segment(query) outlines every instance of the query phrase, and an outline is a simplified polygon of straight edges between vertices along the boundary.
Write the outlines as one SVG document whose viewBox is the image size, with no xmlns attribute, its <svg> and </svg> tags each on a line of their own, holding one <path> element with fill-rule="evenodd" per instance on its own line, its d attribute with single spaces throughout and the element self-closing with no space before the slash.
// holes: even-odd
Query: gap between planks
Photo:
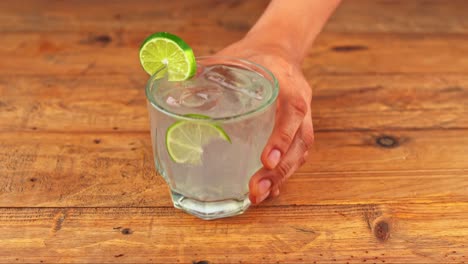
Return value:
<svg viewBox="0 0 468 264">
<path fill-rule="evenodd" d="M 256 210 L 256 208 L 263 209 L 300 208 L 311 208 L 344 207 L 349 208 L 354 207 L 379 206 L 394 205 L 392 206 L 399 205 L 407 207 L 414 205 L 454 205 L 452 206 L 461 205 L 468 205 L 468 202 L 464 201 L 457 202 L 457 201 L 444 202 L 436 201 L 422 201 L 414 202 L 416 201 L 406 202 L 397 201 L 395 202 L 390 201 L 385 203 L 361 203 L 357 202 L 351 203 L 341 203 L 319 204 L 303 204 L 299 205 L 295 204 L 279 205 L 271 205 L 266 204 L 257 206 L 255 205 L 251 206 L 249 210 Z M 11 210 L 9 209 L 17 210 L 32 210 L 63 209 L 95 209 L 99 210 L 104 209 L 162 209 L 166 210 L 169 209 L 173 209 L 178 211 L 182 211 L 172 206 L 56 206 L 58 207 L 50 206 L 40 206 L 36 207 L 32 206 L 23 206 L 25 207 L 17 206 L 8 206 L 6 207 L 0 207 L 0 210 Z"/>
<path fill-rule="evenodd" d="M 79 134 L 83 134 L 87 135 L 96 134 L 112 135 L 119 134 L 119 135 L 126 134 L 149 134 L 151 130 L 115 130 L 111 129 L 107 130 L 40 130 L 14 129 L 9 131 L 4 131 L 0 130 L 0 134 L 15 134 L 20 133 L 37 134 L 41 135 L 46 134 L 70 134 L 74 135 Z M 386 127 L 385 127 L 384 128 L 374 129 L 357 128 L 355 129 L 315 129 L 313 133 L 342 133 L 355 132 L 384 133 L 388 131 L 396 132 L 400 131 L 404 132 L 419 131 L 468 131 L 468 127 L 455 127 L 443 128 L 437 127 L 415 128 Z"/>
</svg>

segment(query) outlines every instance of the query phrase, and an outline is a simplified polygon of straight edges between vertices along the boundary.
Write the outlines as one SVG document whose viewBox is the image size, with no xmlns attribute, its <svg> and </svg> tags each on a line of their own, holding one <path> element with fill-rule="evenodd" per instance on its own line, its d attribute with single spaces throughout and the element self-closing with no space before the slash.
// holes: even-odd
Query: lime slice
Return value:
<svg viewBox="0 0 468 264">
<path fill-rule="evenodd" d="M 192 50 L 181 38 L 166 32 L 159 32 L 151 35 L 145 39 L 140 49 L 139 54 L 140 61 L 142 66 L 147 73 L 151 75 L 155 74 L 159 70 L 167 66 L 168 72 L 168 77 L 169 81 L 181 81 L 186 80 L 193 76 L 196 72 L 196 64 L 195 57 Z"/>
<path fill-rule="evenodd" d="M 169 154 L 173 161 L 180 163 L 184 163 L 196 165 L 201 164 L 203 151 L 203 146 L 212 141 L 213 140 L 220 139 L 231 143 L 231 140 L 223 128 L 206 120 L 206 116 L 196 115 L 189 115 L 200 120 L 201 121 L 177 121 L 168 128 L 166 134 L 166 146 Z"/>
</svg>

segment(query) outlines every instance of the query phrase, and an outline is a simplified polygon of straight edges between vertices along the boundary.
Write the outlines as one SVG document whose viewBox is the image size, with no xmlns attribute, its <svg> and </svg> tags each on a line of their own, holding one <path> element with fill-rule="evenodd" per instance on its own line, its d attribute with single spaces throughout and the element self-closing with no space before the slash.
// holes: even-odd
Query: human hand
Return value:
<svg viewBox="0 0 468 264">
<path fill-rule="evenodd" d="M 304 163 L 314 139 L 313 127 L 311 115 L 311 109 L 312 91 L 302 72 L 300 62 L 296 60 L 285 51 L 275 46 L 261 45 L 247 39 L 243 39 L 222 50 L 216 55 L 243 58 L 257 63 L 269 69 L 279 81 L 279 91 L 274 129 L 261 155 L 261 160 L 264 166 L 252 176 L 249 185 L 250 193 L 249 197 L 252 203 L 258 204 L 270 196 L 278 196 L 281 185 Z"/>
</svg>

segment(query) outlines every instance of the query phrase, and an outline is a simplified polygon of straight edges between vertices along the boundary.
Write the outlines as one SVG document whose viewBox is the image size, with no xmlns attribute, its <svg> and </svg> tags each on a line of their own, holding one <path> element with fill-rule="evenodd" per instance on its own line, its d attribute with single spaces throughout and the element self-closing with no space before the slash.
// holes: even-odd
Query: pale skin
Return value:
<svg viewBox="0 0 468 264">
<path fill-rule="evenodd" d="M 219 55 L 243 58 L 260 64 L 271 70 L 278 80 L 280 88 L 277 103 L 277 109 L 274 129 L 261 156 L 263 167 L 256 173 L 252 177 L 249 184 L 251 202 L 255 204 L 260 203 L 270 196 L 278 196 L 281 185 L 305 162 L 309 149 L 314 141 L 314 133 L 311 112 L 312 90 L 303 74 L 301 67 L 302 62 L 314 40 L 320 32 L 327 20 L 338 5 L 341 0 L 272 0 L 263 14 L 243 39 L 230 45 L 218 53 Z"/>
</svg>

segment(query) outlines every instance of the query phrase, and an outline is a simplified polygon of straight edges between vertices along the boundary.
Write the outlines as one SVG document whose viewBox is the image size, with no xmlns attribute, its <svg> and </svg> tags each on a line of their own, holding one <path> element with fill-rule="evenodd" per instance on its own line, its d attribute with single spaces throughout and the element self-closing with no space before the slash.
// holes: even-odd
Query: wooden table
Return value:
<svg viewBox="0 0 468 264">
<path fill-rule="evenodd" d="M 316 132 L 316 142 L 308 161 L 287 183 L 279 197 L 252 208 L 244 215 L 215 221 L 202 221 L 173 208 L 166 185 L 154 170 L 144 92 L 147 75 L 140 69 L 137 53 L 141 41 L 153 31 L 168 31 L 183 36 L 198 55 L 211 54 L 242 37 L 262 12 L 268 1 L 156 1 L 77 1 L 0 1 L 0 263 L 365 263 L 468 263 L 468 1 L 409 0 L 389 1 L 345 1 L 317 40 L 304 63 L 304 72 L 314 90 L 313 115 Z"/>
</svg>

